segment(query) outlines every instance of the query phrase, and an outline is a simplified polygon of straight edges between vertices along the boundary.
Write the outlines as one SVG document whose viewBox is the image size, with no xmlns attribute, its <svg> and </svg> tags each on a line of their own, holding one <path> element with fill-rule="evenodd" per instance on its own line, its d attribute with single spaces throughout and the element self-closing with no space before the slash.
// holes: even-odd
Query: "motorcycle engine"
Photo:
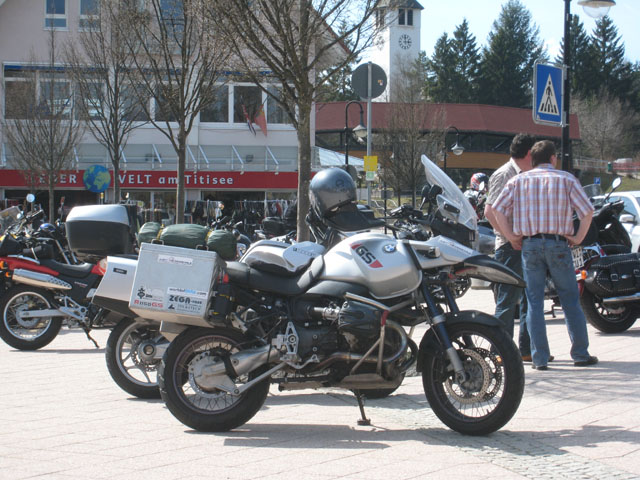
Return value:
<svg viewBox="0 0 640 480">
<path fill-rule="evenodd" d="M 343 304 L 338 317 L 338 331 L 342 339 L 347 343 L 349 351 L 357 353 L 365 353 L 377 339 L 380 333 L 380 321 L 382 312 L 378 309 L 372 306 L 357 302 L 348 301 Z"/>
<path fill-rule="evenodd" d="M 379 337 L 381 312 L 376 308 L 359 302 L 347 301 L 340 307 L 334 304 L 322 306 L 318 306 L 317 302 L 299 302 L 295 308 L 295 327 L 299 338 L 298 353 L 303 359 L 313 354 L 324 356 L 339 351 L 358 353 L 365 353 Z"/>
</svg>

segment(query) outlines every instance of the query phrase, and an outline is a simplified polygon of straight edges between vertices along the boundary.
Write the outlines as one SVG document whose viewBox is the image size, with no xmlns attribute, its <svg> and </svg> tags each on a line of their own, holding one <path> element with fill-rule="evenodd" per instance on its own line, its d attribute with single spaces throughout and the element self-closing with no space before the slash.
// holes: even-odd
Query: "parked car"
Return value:
<svg viewBox="0 0 640 480">
<path fill-rule="evenodd" d="M 614 192 L 610 197 L 611 201 L 623 200 L 624 204 L 624 208 L 619 217 L 620 221 L 628 232 L 630 236 L 632 244 L 632 252 L 640 252 L 640 191 L 627 191 L 625 192 Z"/>
</svg>

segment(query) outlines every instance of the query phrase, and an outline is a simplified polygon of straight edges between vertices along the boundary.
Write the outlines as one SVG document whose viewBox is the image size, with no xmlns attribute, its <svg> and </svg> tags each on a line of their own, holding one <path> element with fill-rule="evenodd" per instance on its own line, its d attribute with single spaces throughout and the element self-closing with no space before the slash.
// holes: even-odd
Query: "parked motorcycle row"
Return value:
<svg viewBox="0 0 640 480">
<path fill-rule="evenodd" d="M 334 387 L 354 392 L 365 425 L 364 399 L 389 397 L 400 385 L 411 367 L 420 372 L 429 404 L 440 420 L 456 432 L 472 435 L 485 435 L 503 427 L 517 411 L 524 391 L 524 372 L 519 351 L 494 316 L 478 311 L 460 311 L 455 300 L 469 288 L 470 278 L 524 286 L 522 278 L 479 250 L 477 213 L 457 186 L 432 161 L 422 156 L 426 179 L 421 208 L 399 207 L 385 220 L 376 219 L 358 207 L 354 182 L 344 170 L 330 169 L 317 173 L 310 186 L 311 209 L 306 219 L 315 241 L 296 243 L 289 234 L 278 240 L 260 240 L 238 250 L 238 259 L 226 260 L 212 248 L 187 248 L 153 240 L 134 247 L 135 228 L 130 209 L 124 205 L 77 207 L 68 214 L 65 237 L 55 238 L 49 227 L 36 226 L 33 214 L 22 216 L 3 234 L 0 250 L 2 281 L 0 337 L 15 349 L 30 350 L 41 348 L 53 340 L 62 326 L 82 328 L 88 336 L 92 328 L 112 328 L 105 350 L 107 367 L 114 381 L 126 392 L 140 398 L 161 397 L 172 414 L 184 424 L 199 431 L 228 431 L 249 422 L 265 402 L 271 383 L 281 390 Z M 594 241 L 580 252 L 584 260 L 579 270 L 583 300 L 590 299 L 599 316 L 619 326 L 620 308 L 635 312 L 634 300 L 640 300 L 640 285 L 630 292 L 627 270 L 639 258 L 617 254 Z M 415 326 L 423 324 L 428 328 L 419 343 L 411 338 Z M 230 230 L 237 241 L 243 237 L 236 227 L 222 222 L 213 228 Z M 631 268 L 633 279 L 640 279 L 640 269 Z M 56 245 L 42 254 L 41 244 Z M 389 227 L 391 234 L 380 233 L 380 226 Z M 601 232 L 610 230 L 611 218 Z"/>
</svg>

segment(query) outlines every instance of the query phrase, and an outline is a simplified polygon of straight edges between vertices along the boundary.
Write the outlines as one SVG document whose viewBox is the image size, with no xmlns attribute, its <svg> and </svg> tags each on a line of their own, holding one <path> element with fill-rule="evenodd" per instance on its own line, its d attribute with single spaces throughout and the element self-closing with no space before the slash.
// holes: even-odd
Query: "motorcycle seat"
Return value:
<svg viewBox="0 0 640 480">
<path fill-rule="evenodd" d="M 322 256 L 318 256 L 313 261 L 304 271 L 293 277 L 285 277 L 272 273 L 258 270 L 240 262 L 227 262 L 225 270 L 229 277 L 230 283 L 235 286 L 275 293 L 279 293 L 285 296 L 292 296 L 299 295 L 307 291 L 320 275 L 324 267 L 324 261 Z"/>
<path fill-rule="evenodd" d="M 91 271 L 94 265 L 90 263 L 85 263 L 77 265 L 71 265 L 55 261 L 56 260 L 42 260 L 41 264 L 59 272 L 64 275 L 74 278 L 82 278 L 87 276 Z"/>
</svg>

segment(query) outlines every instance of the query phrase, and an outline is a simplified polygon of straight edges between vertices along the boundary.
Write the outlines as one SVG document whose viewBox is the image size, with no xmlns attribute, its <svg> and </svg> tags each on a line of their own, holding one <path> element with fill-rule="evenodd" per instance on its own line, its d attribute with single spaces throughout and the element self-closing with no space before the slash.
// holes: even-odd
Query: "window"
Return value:
<svg viewBox="0 0 640 480">
<path fill-rule="evenodd" d="M 234 86 L 234 102 L 233 123 L 246 123 L 248 119 L 254 119 L 262 105 L 262 93 L 259 87 L 253 86 Z"/>
<path fill-rule="evenodd" d="M 97 30 L 99 27 L 99 17 L 100 9 L 99 0 L 80 0 L 80 9 L 79 22 L 78 26 L 80 31 L 84 31 Z"/>
<path fill-rule="evenodd" d="M 217 88 L 214 101 L 201 110 L 201 122 L 206 122 L 229 123 L 228 113 L 229 100 L 228 97 L 228 86 L 224 85 Z"/>
<path fill-rule="evenodd" d="M 125 99 L 122 103 L 122 112 L 123 118 L 127 121 L 148 121 L 149 117 L 145 109 L 140 103 L 141 99 L 143 104 L 148 105 L 148 98 L 145 89 L 142 85 L 136 86 L 130 84 L 123 88 L 123 95 Z"/>
<path fill-rule="evenodd" d="M 63 74 L 56 72 L 44 72 L 41 77 L 39 84 L 40 94 L 38 105 L 42 112 L 54 117 L 65 119 L 69 119 L 72 108 L 72 99 L 70 82 L 64 78 Z"/>
<path fill-rule="evenodd" d="M 413 10 L 409 9 L 408 11 L 407 9 L 407 25 L 412 26 L 413 24 Z"/>
<path fill-rule="evenodd" d="M 383 8 L 379 8 L 381 9 L 376 10 L 376 26 L 379 28 L 383 28 L 385 25 L 385 20 L 386 10 Z"/>
<path fill-rule="evenodd" d="M 66 0 L 45 0 L 45 28 L 58 29 L 67 29 L 66 8 Z"/>
<path fill-rule="evenodd" d="M 31 72 L 27 72 L 20 70 L 11 70 L 5 67 L 4 74 L 5 82 L 5 86 L 4 90 L 5 94 L 5 119 L 22 119 L 27 117 L 35 102 L 35 77 Z"/>
<path fill-rule="evenodd" d="M 288 114 L 279 103 L 272 96 L 267 96 L 267 122 L 271 124 L 292 124 L 291 120 Z M 280 96 L 279 92 L 277 87 L 273 86 L 268 87 L 268 91 L 274 95 L 279 98 Z"/>
<path fill-rule="evenodd" d="M 401 25 L 405 25 L 405 9 L 399 9 L 398 12 L 398 24 Z"/>
<path fill-rule="evenodd" d="M 154 116 L 156 121 L 174 122 L 176 121 L 176 117 L 172 109 L 172 105 L 170 101 L 170 96 L 172 93 L 167 86 L 162 85 L 155 101 L 155 109 Z"/>
<path fill-rule="evenodd" d="M 75 115 L 76 119 L 95 119 L 100 116 L 102 109 L 102 103 L 104 99 L 104 85 L 98 81 L 93 81 L 86 83 L 87 91 L 82 92 L 76 87 L 74 99 L 76 107 Z"/>
<path fill-rule="evenodd" d="M 168 35 L 172 35 L 181 34 L 184 30 L 184 23 L 183 0 L 161 0 L 160 4 L 161 16 L 165 26 Z"/>
</svg>

